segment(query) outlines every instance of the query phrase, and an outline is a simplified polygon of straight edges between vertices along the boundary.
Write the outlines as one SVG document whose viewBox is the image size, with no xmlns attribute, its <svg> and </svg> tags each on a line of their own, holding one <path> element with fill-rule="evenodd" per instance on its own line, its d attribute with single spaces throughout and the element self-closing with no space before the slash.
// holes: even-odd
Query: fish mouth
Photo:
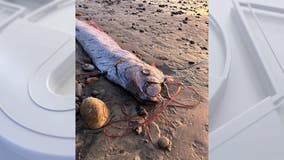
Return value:
<svg viewBox="0 0 284 160">
<path fill-rule="evenodd" d="M 161 100 L 161 95 L 160 95 L 162 88 L 161 89 L 161 84 L 159 83 L 150 83 L 146 82 L 144 85 L 143 89 L 143 93 L 142 93 L 145 100 L 156 102 L 160 102 Z"/>
<path fill-rule="evenodd" d="M 160 94 L 161 90 L 161 85 L 157 83 L 153 83 L 149 84 L 147 82 L 144 86 L 144 92 L 147 96 L 154 97 L 158 96 Z"/>
</svg>

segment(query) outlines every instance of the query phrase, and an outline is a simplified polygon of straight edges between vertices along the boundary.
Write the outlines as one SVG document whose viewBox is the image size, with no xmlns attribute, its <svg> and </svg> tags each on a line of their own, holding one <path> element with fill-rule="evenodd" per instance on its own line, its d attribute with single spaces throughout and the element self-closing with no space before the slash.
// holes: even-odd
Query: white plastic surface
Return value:
<svg viewBox="0 0 284 160">
<path fill-rule="evenodd" d="M 209 102 L 209 159 L 216 160 L 225 160 L 229 159 L 234 160 L 252 160 L 250 159 L 265 160 L 269 159 L 278 160 L 282 160 L 284 157 L 283 151 L 284 145 L 284 85 L 283 68 L 284 60 L 283 56 L 284 46 L 281 44 L 284 39 L 284 18 L 284 1 L 273 0 L 269 1 L 260 0 L 242 1 L 236 0 L 232 1 L 224 0 L 211 0 L 209 3 L 210 14 L 212 14 L 223 28 L 223 32 L 229 37 L 229 45 L 231 49 L 232 58 L 230 71 L 225 88 L 222 94 L 216 96 L 218 100 L 213 103 Z M 210 77 L 209 81 L 213 81 Z M 212 32 L 210 27 L 209 32 Z"/>
<path fill-rule="evenodd" d="M 12 21 L 22 14 L 23 13 L 25 9 L 22 7 L 18 5 L 13 4 L 4 2 L 2 1 L 0 1 L 0 31 Z"/>
<path fill-rule="evenodd" d="M 15 4 L 23 7 L 24 9 L 25 7 L 25 14 L 30 14 L 28 13 L 33 12 L 38 9 L 47 5 L 53 1 L 55 0 L 1 0 L 11 4 Z"/>
<path fill-rule="evenodd" d="M 36 1 L 41 4 L 35 3 L 31 0 L 24 1 L 13 0 L 4 3 L 12 6 L 18 3 L 18 7 L 30 10 L 13 19 L 7 15 L 9 22 L 6 26 L 0 29 L 0 77 L 1 81 L 0 88 L 0 159 L 19 160 L 70 160 L 75 159 L 75 95 L 74 90 L 75 76 L 75 48 L 74 25 L 75 13 L 73 0 L 63 2 L 59 1 Z M 52 14 L 43 13 L 38 16 L 36 21 L 29 18 L 36 12 L 44 12 L 46 11 Z M 56 21 L 61 23 L 54 24 L 46 23 L 43 25 L 38 21 L 54 22 Z M 60 19 L 55 15 L 65 15 L 65 19 Z M 44 6 L 52 6 L 57 9 L 48 9 Z M 60 25 L 66 21 L 67 25 Z M 3 6 L 0 0 L 0 8 Z M 6 22 L 5 17 L 2 18 Z"/>
<path fill-rule="evenodd" d="M 209 71 L 210 69 L 209 75 L 210 79 L 209 84 L 210 88 L 209 95 L 209 100 L 212 104 L 215 103 L 222 94 L 225 87 L 226 87 L 226 83 L 230 69 L 231 63 L 231 52 L 229 48 L 228 43 L 226 36 L 220 25 L 218 23 L 214 16 L 210 15 L 209 14 L 210 31 L 209 35 L 209 39 L 211 43 L 209 43 L 209 49 L 211 53 L 209 56 L 210 61 L 209 64 Z M 212 109 L 213 108 L 209 108 L 209 113 L 211 113 Z"/>
</svg>

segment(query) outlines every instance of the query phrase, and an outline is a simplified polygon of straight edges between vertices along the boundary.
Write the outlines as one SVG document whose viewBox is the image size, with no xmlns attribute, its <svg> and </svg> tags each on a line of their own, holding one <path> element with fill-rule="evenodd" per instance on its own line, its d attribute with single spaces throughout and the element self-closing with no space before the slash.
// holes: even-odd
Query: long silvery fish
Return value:
<svg viewBox="0 0 284 160">
<path fill-rule="evenodd" d="M 144 100 L 148 101 L 157 102 L 161 101 L 161 97 L 162 83 L 166 80 L 166 76 L 157 68 L 146 63 L 141 60 L 136 56 L 128 51 L 123 49 L 109 36 L 94 24 L 87 23 L 76 19 L 76 38 L 83 48 L 89 55 L 94 63 L 100 71 L 106 73 L 106 78 L 111 81 L 119 85 L 125 89 L 130 92 L 139 100 Z"/>
</svg>

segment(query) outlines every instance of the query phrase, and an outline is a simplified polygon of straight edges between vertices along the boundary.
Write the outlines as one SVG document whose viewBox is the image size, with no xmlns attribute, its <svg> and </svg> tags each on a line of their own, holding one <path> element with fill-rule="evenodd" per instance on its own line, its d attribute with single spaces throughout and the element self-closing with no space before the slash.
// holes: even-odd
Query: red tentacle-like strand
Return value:
<svg viewBox="0 0 284 160">
<path fill-rule="evenodd" d="M 175 103 L 181 105 L 176 107 L 188 108 L 192 108 L 200 104 L 201 102 L 201 97 L 195 89 L 191 86 L 185 86 L 181 83 L 176 82 L 172 81 L 168 81 L 167 84 L 169 84 L 177 86 L 177 88 L 174 94 L 172 95 L 167 91 L 169 100 L 163 102 L 158 106 L 157 107 L 153 113 L 150 113 L 148 117 L 143 117 L 135 115 L 130 115 L 126 112 L 126 108 L 123 104 L 121 110 L 125 117 L 124 119 L 114 120 L 110 120 L 110 122 L 104 126 L 103 131 L 103 132 L 106 137 L 115 138 L 124 136 L 130 133 L 132 129 L 134 129 L 141 126 L 145 128 L 146 134 L 148 134 L 149 140 L 150 138 L 151 143 L 154 143 L 151 135 L 150 134 L 150 130 L 148 126 L 157 119 L 170 104 Z M 193 104 L 187 104 L 177 101 L 176 99 L 179 95 L 180 94 L 183 87 L 188 89 L 192 91 L 194 94 L 198 95 L 197 102 Z M 134 120 L 141 120 L 144 122 L 134 125 L 128 125 L 129 121 L 133 121 Z M 122 130 L 122 132 L 116 133 L 110 133 L 108 132 L 109 128 L 113 128 L 118 130 Z M 124 123 L 128 123 L 124 126 L 118 125 Z"/>
</svg>

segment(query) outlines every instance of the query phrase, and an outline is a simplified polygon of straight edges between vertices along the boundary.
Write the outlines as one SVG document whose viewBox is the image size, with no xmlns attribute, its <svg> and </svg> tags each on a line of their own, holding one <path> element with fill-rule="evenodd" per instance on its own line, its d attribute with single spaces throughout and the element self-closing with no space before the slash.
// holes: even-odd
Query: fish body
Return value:
<svg viewBox="0 0 284 160">
<path fill-rule="evenodd" d="M 131 93 L 140 100 L 143 100 L 155 102 L 159 102 L 161 99 L 160 91 L 161 93 L 162 84 L 166 78 L 162 71 L 153 66 L 146 63 L 130 52 L 121 48 L 113 39 L 100 29 L 85 22 L 76 19 L 76 38 L 83 48 L 89 55 L 96 66 L 100 71 L 106 73 L 106 78 L 111 81 L 119 85 Z"/>
</svg>

